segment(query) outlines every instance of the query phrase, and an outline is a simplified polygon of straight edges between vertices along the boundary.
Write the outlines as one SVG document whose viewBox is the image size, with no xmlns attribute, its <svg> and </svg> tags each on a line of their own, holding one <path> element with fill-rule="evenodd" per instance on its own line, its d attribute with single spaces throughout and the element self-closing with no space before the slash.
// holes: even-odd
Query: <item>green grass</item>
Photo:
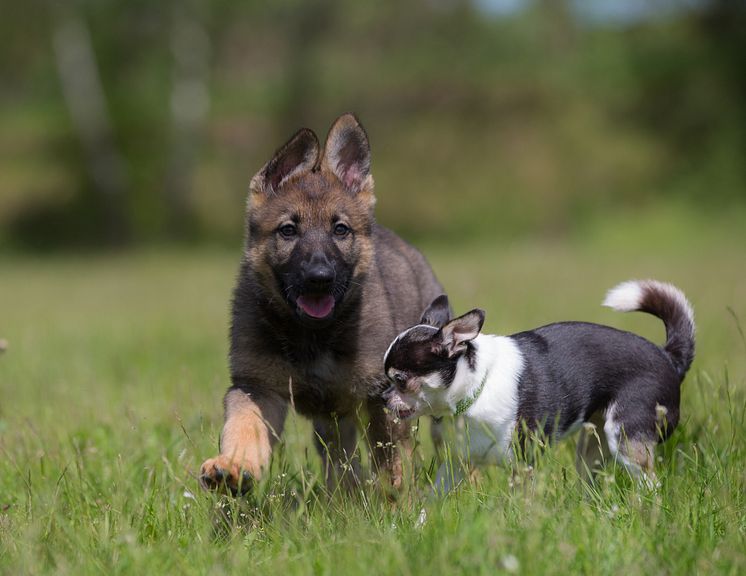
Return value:
<svg viewBox="0 0 746 576">
<path fill-rule="evenodd" d="M 0 573 L 166 573 L 199 574 L 243 573 L 449 573 L 492 574 L 500 570 L 527 573 L 744 573 L 746 569 L 746 346 L 735 319 L 746 324 L 746 269 L 743 258 L 744 235 L 734 225 L 730 242 L 723 230 L 698 231 L 694 241 L 680 230 L 656 236 L 657 226 L 628 222 L 576 241 L 426 248 L 458 311 L 479 305 L 488 311 L 487 330 L 506 333 L 561 319 L 600 321 L 636 331 L 659 342 L 664 334 L 659 321 L 641 314 L 623 315 L 599 307 L 604 291 L 623 279 L 651 276 L 679 284 L 695 304 L 698 327 L 698 356 L 683 388 L 682 425 L 659 452 L 660 489 L 655 493 L 631 483 L 623 472 L 608 468 L 592 491 L 581 486 L 574 469 L 572 440 L 549 449 L 527 470 L 523 464 L 515 474 L 505 468 L 486 469 L 480 482 L 441 500 L 428 499 L 427 478 L 433 455 L 422 426 L 422 446 L 413 462 L 416 481 L 394 504 L 368 485 L 356 495 L 328 497 L 322 488 L 308 423 L 292 416 L 271 476 L 246 502 L 223 501 L 198 489 L 195 474 L 202 460 L 214 454 L 221 423 L 221 398 L 228 381 L 226 365 L 228 305 L 237 253 L 173 251 L 31 260 L 15 256 L 0 260 L 0 338 L 8 339 L 8 349 L 0 358 Z M 425 526 L 416 526 L 423 505 L 429 513 Z"/>
</svg>

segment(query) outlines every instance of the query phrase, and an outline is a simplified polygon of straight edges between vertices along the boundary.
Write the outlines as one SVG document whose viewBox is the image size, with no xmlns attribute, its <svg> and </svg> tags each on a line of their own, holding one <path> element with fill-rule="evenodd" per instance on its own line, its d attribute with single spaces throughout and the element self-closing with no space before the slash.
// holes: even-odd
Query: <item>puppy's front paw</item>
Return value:
<svg viewBox="0 0 746 576">
<path fill-rule="evenodd" d="M 224 455 L 220 455 L 216 457 L 207 460 L 201 465 L 199 480 L 202 487 L 209 490 L 237 495 L 243 495 L 250 491 L 253 483 L 253 477 L 237 462 Z"/>
</svg>

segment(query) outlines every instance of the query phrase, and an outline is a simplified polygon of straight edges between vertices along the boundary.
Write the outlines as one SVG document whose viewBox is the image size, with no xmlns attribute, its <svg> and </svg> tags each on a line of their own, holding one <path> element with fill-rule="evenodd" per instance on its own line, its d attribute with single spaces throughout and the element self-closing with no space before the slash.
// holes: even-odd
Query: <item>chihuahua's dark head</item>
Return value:
<svg viewBox="0 0 746 576">
<path fill-rule="evenodd" d="M 460 371 L 473 372 L 475 359 L 472 341 L 479 335 L 485 316 L 484 310 L 475 309 L 455 319 L 450 319 L 448 299 L 444 294 L 433 301 L 423 314 L 420 323 L 399 334 L 389 347 L 384 357 L 385 374 L 391 385 L 383 394 L 388 408 L 400 418 L 405 419 L 427 414 L 436 415 L 446 412 L 449 406 L 448 391 Z"/>
<path fill-rule="evenodd" d="M 249 196 L 246 256 L 270 302 L 283 303 L 286 311 L 310 326 L 323 326 L 333 319 L 352 286 L 358 285 L 372 258 L 373 207 L 375 202 L 373 180 L 370 174 L 370 150 L 367 135 L 355 116 L 349 114 L 339 117 L 332 126 L 322 151 L 316 136 L 311 130 L 303 129 L 296 133 L 252 179 Z"/>
</svg>

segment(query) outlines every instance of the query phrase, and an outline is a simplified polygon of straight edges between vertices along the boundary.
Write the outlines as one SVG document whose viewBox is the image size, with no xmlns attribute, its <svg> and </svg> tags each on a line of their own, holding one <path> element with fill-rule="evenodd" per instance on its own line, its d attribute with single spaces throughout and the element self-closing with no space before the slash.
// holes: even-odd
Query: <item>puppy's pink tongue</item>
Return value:
<svg viewBox="0 0 746 576">
<path fill-rule="evenodd" d="M 298 306 L 308 315 L 315 318 L 324 318 L 330 314 L 334 306 L 334 300 L 333 296 L 329 295 L 313 296 L 315 295 L 303 295 L 298 297 L 297 302 Z"/>
</svg>

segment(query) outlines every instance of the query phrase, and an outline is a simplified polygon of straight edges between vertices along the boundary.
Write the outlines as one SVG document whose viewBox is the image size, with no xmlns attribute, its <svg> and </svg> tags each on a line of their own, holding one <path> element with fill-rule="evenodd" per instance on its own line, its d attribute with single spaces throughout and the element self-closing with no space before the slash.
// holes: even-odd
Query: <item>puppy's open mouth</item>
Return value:
<svg viewBox="0 0 746 576">
<path fill-rule="evenodd" d="M 299 309 L 306 315 L 315 319 L 324 319 L 331 315 L 335 306 L 335 298 L 330 294 L 303 294 L 297 298 L 296 303 Z"/>
</svg>

